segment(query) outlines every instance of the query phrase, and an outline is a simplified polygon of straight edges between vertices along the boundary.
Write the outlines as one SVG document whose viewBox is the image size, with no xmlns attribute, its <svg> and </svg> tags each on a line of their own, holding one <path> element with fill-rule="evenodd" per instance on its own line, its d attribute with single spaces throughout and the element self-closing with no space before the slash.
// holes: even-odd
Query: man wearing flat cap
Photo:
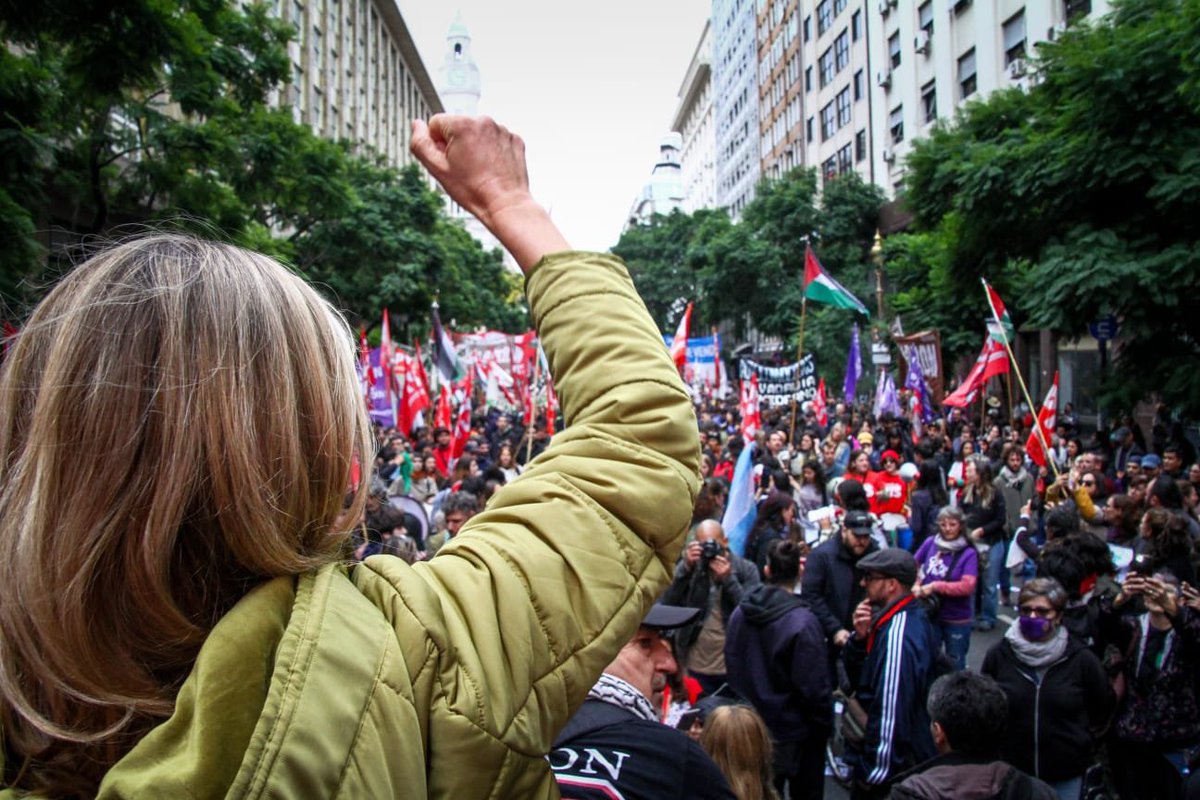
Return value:
<svg viewBox="0 0 1200 800">
<path fill-rule="evenodd" d="M 854 630 L 844 650 L 846 672 L 855 689 L 855 698 L 866 713 L 865 735 L 860 745 L 850 747 L 846 758 L 853 768 L 854 784 L 852 791 L 853 800 L 887 797 L 893 778 L 936 755 L 926 704 L 928 690 L 936 676 L 935 663 L 940 644 L 934 627 L 910 590 L 917 579 L 917 565 L 913 555 L 900 548 L 885 548 L 865 556 L 857 564 L 867 596 L 854 611 Z"/>
<path fill-rule="evenodd" d="M 591 689 L 584 704 L 569 721 L 546 756 L 564 800 L 588 800 L 610 798 L 657 800 L 668 798 L 711 798 L 715 800 L 735 800 L 719 768 L 699 745 L 682 732 L 661 723 L 650 699 L 665 683 L 665 676 L 678 670 L 667 635 L 693 621 L 702 610 L 658 604 L 654 605 L 631 640 L 625 645 Z"/>
</svg>

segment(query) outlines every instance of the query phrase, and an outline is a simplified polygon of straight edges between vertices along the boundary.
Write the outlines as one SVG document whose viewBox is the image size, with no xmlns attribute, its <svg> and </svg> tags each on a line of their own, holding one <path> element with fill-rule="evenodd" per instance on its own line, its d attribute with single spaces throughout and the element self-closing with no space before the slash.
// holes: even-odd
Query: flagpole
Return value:
<svg viewBox="0 0 1200 800">
<path fill-rule="evenodd" d="M 537 420 L 536 416 L 537 402 L 535 389 L 539 378 L 541 374 L 541 358 L 535 359 L 535 372 L 533 378 L 533 383 L 530 388 L 529 396 L 530 402 L 530 423 L 526 432 L 527 440 L 527 450 L 525 464 L 527 467 L 532 457 L 533 437 L 533 433 L 536 429 Z"/>
<path fill-rule="evenodd" d="M 805 327 L 807 295 L 802 298 L 802 307 L 799 330 L 797 356 L 797 380 L 799 380 L 800 370 L 800 363 L 803 358 L 803 351 Z M 789 446 L 794 447 L 796 438 L 795 434 L 796 430 L 797 402 L 794 393 L 791 402 L 791 420 L 789 432 Z"/>
<path fill-rule="evenodd" d="M 1038 407 L 1034 404 L 1021 374 L 1019 366 L 1007 337 L 1006 331 L 988 294 L 988 285 L 986 279 L 981 277 L 981 282 L 984 287 L 989 309 L 997 325 L 1001 341 L 1004 346 L 1024 397 L 1031 410 Z M 1034 428 L 1038 439 L 1042 446 L 1045 457 L 1057 480 L 1061 476 L 1051 455 L 1051 450 L 1039 420 L 1035 419 L 1035 424 Z"/>
</svg>

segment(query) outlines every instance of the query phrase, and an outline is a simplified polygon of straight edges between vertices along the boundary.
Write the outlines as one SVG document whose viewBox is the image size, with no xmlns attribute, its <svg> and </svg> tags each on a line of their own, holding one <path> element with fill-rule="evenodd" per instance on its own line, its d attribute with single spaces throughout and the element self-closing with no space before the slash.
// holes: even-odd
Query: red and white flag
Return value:
<svg viewBox="0 0 1200 800">
<path fill-rule="evenodd" d="M 360 368 L 363 382 L 362 390 L 365 401 L 369 409 L 371 404 L 370 395 L 370 390 L 376 383 L 376 375 L 370 361 L 370 351 L 367 339 L 365 326 L 360 326 Z"/>
<path fill-rule="evenodd" d="M 400 360 L 398 367 L 401 371 L 401 401 L 399 405 L 399 421 L 402 432 L 407 436 L 415 425 L 418 415 L 430 406 L 428 386 L 425 382 L 423 369 L 418 355 L 409 355 L 403 352 L 399 354 Z"/>
<path fill-rule="evenodd" d="M 672 359 L 681 373 L 685 368 L 687 356 L 687 342 L 690 330 L 690 324 L 693 308 L 693 303 L 689 302 L 680 321 L 670 348 L 670 352 Z"/>
<path fill-rule="evenodd" d="M 1026 442 L 1026 451 L 1031 461 L 1040 467 L 1047 467 L 1047 457 L 1042 442 L 1049 443 L 1056 426 L 1057 401 L 1059 384 L 1059 375 L 1056 370 L 1053 383 L 1046 395 L 1035 424 L 1040 428 L 1042 434 L 1039 438 L 1037 430 L 1032 431 Z"/>
<path fill-rule="evenodd" d="M 966 407 L 973 403 L 990 378 L 1007 373 L 1009 369 L 1009 361 L 1003 345 L 989 336 L 986 340 L 982 351 L 964 381 L 948 396 L 943 401 L 944 406 Z"/>
<path fill-rule="evenodd" d="M 812 403 L 812 410 L 818 424 L 823 427 L 828 425 L 828 420 L 826 394 L 824 379 L 820 378 Z"/>
<path fill-rule="evenodd" d="M 453 423 L 453 415 L 450 397 L 450 388 L 448 384 L 444 383 L 440 387 L 438 400 L 435 412 L 434 427 L 450 430 Z"/>
<path fill-rule="evenodd" d="M 467 370 L 467 376 L 463 382 L 463 397 L 458 408 L 456 421 L 452 434 L 451 467 L 462 455 L 471 432 L 472 398 L 472 370 Z"/>
<path fill-rule="evenodd" d="M 747 443 L 753 440 L 756 434 L 762 427 L 761 414 L 759 404 L 759 392 L 757 375 L 753 375 L 749 380 L 743 380 L 741 384 L 741 399 L 740 403 L 741 423 L 741 430 L 743 437 Z"/>
</svg>

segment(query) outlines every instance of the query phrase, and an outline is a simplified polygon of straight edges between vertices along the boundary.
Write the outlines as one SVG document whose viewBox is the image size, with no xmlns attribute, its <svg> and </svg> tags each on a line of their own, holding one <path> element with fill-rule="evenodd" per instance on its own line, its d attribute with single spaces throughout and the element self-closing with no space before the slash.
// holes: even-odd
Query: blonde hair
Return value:
<svg viewBox="0 0 1200 800">
<path fill-rule="evenodd" d="M 778 795 L 773 787 L 772 764 L 772 745 L 769 733 L 760 715 L 748 705 L 728 705 L 716 708 L 705 721 L 700 743 L 721 770 L 738 800 L 778 800 Z"/>
<path fill-rule="evenodd" d="M 239 248 L 176 235 L 153 235 L 114 246 L 83 262 L 42 301 L 12 344 L 0 375 L 0 718 L 11 771 L 0 783 L 48 795 L 94 795 L 103 773 L 173 709 L 175 696 L 213 625 L 250 589 L 269 578 L 309 571 L 340 558 L 346 534 L 334 530 L 356 458 L 370 458 L 374 448 L 355 374 L 353 336 L 335 310 L 299 278 L 270 258 Z M 346 517 L 357 519 L 365 501 L 364 480 Z"/>
</svg>

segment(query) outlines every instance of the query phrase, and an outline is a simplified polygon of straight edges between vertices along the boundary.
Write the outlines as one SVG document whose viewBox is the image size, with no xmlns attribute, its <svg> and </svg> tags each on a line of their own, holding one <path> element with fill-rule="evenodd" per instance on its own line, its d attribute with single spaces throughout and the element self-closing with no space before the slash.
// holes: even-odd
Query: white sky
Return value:
<svg viewBox="0 0 1200 800">
<path fill-rule="evenodd" d="M 623 222 L 655 163 L 660 138 L 668 131 L 678 100 L 677 94 L 711 7 L 707 0 L 608 0 L 594 3 L 577 0 L 451 0 L 445 3 L 416 0 L 399 0 L 398 5 L 436 86 L 446 45 L 445 35 L 458 10 L 472 37 L 472 51 L 482 75 L 480 113 L 491 116 L 525 139 L 533 196 L 549 209 L 571 245 L 576 249 L 606 250 L 617 242 Z"/>
</svg>

